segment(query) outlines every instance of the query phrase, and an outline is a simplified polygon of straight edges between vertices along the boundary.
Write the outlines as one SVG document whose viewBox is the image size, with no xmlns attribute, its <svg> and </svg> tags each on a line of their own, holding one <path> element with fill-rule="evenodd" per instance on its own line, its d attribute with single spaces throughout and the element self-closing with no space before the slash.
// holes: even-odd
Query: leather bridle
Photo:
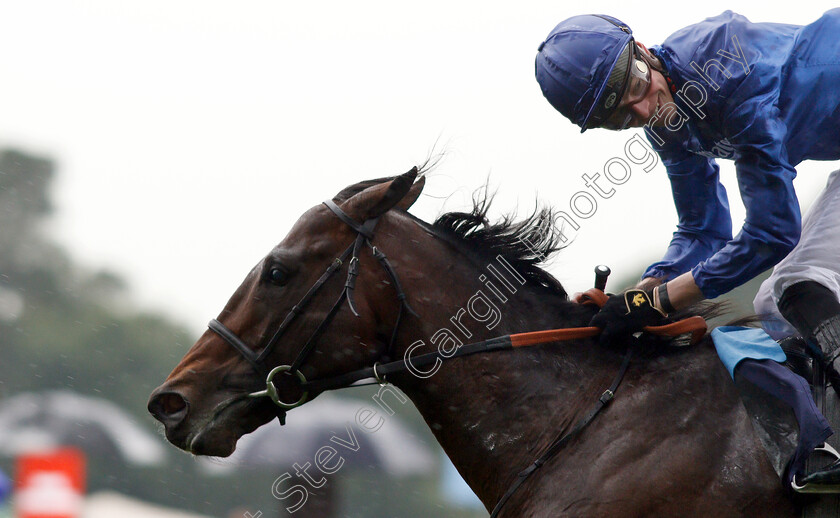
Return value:
<svg viewBox="0 0 840 518">
<path fill-rule="evenodd" d="M 373 255 L 388 274 L 396 291 L 399 304 L 399 310 L 388 345 L 379 361 L 390 361 L 394 345 L 404 311 L 416 315 L 408 303 L 399 281 L 385 254 L 371 243 L 379 217 L 368 219 L 362 223 L 355 221 L 331 200 L 323 202 L 335 215 L 356 232 L 356 239 L 328 267 L 324 273 L 290 310 L 261 352 L 257 353 L 235 333 L 215 318 L 207 326 L 241 354 L 257 373 L 266 380 L 266 389 L 249 394 L 249 397 L 268 397 L 276 404 L 280 423 L 285 424 L 285 412 L 308 401 L 307 380 L 300 368 L 315 349 L 318 339 L 333 319 L 345 301 L 354 315 L 359 316 L 354 299 L 355 282 L 358 275 L 359 255 L 364 245 L 370 247 Z M 305 310 L 307 305 L 329 279 L 346 263 L 349 257 L 348 270 L 344 287 L 325 318 L 320 322 L 291 364 L 278 366 L 269 370 L 265 362 L 294 320 Z M 280 372 L 297 378 L 304 392 L 293 404 L 281 401 L 272 380 Z"/>
<path fill-rule="evenodd" d="M 320 392 L 348 387 L 372 379 L 381 384 L 387 383 L 386 376 L 443 361 L 484 352 L 507 350 L 551 342 L 581 339 L 597 336 L 601 330 L 596 327 L 583 327 L 536 331 L 501 336 L 460 346 L 454 353 L 445 354 L 439 350 L 410 358 L 393 359 L 394 346 L 404 311 L 417 315 L 408 304 L 405 294 L 394 270 L 384 253 L 371 243 L 378 218 L 371 218 L 362 223 L 356 222 L 330 200 L 323 202 L 335 215 L 356 232 L 356 239 L 329 266 L 323 274 L 291 309 L 261 352 L 257 353 L 232 331 L 215 318 L 207 326 L 239 352 L 258 374 L 266 380 L 266 389 L 248 394 L 249 398 L 268 397 L 276 404 L 279 421 L 284 425 L 286 411 L 308 402 L 309 392 Z M 359 255 L 364 245 L 370 246 L 373 255 L 388 274 L 396 291 L 399 309 L 386 350 L 372 366 L 317 380 L 307 380 L 300 368 L 314 350 L 318 339 L 337 313 L 345 300 L 354 315 L 359 316 L 353 296 L 358 269 Z M 295 319 L 332 275 L 339 271 L 349 257 L 349 265 L 344 288 L 324 319 L 320 322 L 292 363 L 281 365 L 269 370 L 264 362 Z M 691 343 L 696 343 L 706 332 L 706 323 L 702 317 L 694 316 L 667 325 L 644 328 L 647 333 L 669 337 L 691 334 Z M 272 380 L 280 373 L 296 377 L 303 392 L 300 398 L 292 403 L 282 402 Z M 601 307 L 608 299 L 601 289 L 596 288 L 586 291 L 586 302 Z"/>
</svg>

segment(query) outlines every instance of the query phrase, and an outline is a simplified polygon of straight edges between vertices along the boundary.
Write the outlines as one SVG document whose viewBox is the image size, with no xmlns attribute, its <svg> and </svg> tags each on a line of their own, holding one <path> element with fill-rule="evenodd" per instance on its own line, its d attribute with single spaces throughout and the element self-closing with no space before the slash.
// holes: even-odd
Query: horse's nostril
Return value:
<svg viewBox="0 0 840 518">
<path fill-rule="evenodd" d="M 188 403 L 180 394 L 173 392 L 164 392 L 152 396 L 149 402 L 148 407 L 149 412 L 157 419 L 166 425 L 177 424 L 187 415 Z"/>
<path fill-rule="evenodd" d="M 173 393 L 161 394 L 160 401 L 161 407 L 164 413 L 168 415 L 173 415 L 183 410 L 186 406 L 185 400 L 179 395 Z"/>
</svg>

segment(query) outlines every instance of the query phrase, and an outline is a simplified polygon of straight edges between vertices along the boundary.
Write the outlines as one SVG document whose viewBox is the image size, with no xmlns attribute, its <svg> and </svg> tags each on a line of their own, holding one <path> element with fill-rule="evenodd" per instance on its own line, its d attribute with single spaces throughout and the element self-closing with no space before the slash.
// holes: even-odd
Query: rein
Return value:
<svg viewBox="0 0 840 518">
<path fill-rule="evenodd" d="M 383 364 L 378 362 L 371 366 L 326 379 L 309 381 L 301 384 L 306 391 L 321 391 L 334 390 L 351 386 L 355 383 L 367 379 L 374 379 L 376 383 L 387 384 L 386 375 L 398 373 L 447 360 L 485 352 L 500 351 L 560 341 L 566 341 L 590 338 L 599 335 L 601 331 L 598 327 L 590 326 L 528 332 L 506 335 L 460 346 L 454 354 L 444 355 L 438 351 Z M 704 335 L 707 328 L 705 320 L 699 316 L 693 316 L 688 318 L 662 326 L 650 326 L 643 328 L 646 333 L 664 337 L 676 337 L 691 332 L 691 344 L 697 343 Z M 597 287 L 584 292 L 578 302 L 585 305 L 593 305 L 601 307 L 609 297 Z"/>
</svg>

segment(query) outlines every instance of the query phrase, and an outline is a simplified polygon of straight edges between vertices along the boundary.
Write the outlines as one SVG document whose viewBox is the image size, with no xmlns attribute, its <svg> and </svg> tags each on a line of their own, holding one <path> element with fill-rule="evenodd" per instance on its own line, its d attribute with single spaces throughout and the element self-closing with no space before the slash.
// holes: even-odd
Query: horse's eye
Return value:
<svg viewBox="0 0 840 518">
<path fill-rule="evenodd" d="M 287 275 L 282 269 L 278 268 L 272 268 L 269 273 L 269 280 L 273 283 L 277 285 L 281 285 L 281 286 L 285 284 L 287 280 Z"/>
</svg>

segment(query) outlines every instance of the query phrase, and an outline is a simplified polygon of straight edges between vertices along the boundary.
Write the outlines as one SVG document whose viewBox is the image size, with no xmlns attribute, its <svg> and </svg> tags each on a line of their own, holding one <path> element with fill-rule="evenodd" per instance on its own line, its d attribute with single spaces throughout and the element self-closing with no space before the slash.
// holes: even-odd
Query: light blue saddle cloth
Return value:
<svg viewBox="0 0 840 518">
<path fill-rule="evenodd" d="M 780 363 L 786 361 L 786 355 L 780 346 L 763 329 L 734 326 L 723 326 L 714 329 L 711 333 L 712 340 L 719 356 L 729 372 L 730 376 L 734 379 L 734 371 L 739 362 L 745 359 L 752 359 L 759 360 L 770 359 Z"/>
</svg>

